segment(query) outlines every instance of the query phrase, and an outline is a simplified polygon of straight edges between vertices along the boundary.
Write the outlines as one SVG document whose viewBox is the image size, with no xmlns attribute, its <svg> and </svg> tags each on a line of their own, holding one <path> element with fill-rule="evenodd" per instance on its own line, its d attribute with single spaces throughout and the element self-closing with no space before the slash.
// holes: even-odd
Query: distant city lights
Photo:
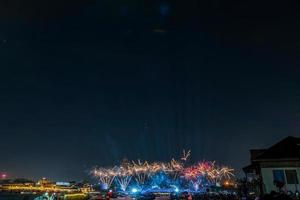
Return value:
<svg viewBox="0 0 300 200">
<path fill-rule="evenodd" d="M 6 179 L 7 177 L 7 176 L 4 172 L 1 176 L 2 179 Z"/>
</svg>

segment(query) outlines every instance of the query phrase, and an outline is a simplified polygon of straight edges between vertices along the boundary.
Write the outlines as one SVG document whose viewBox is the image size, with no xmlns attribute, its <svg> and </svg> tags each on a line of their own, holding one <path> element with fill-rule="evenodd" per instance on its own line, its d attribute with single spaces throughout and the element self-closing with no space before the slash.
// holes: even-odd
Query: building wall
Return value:
<svg viewBox="0 0 300 200">
<path fill-rule="evenodd" d="M 295 192 L 296 190 L 300 191 L 300 183 L 299 185 L 300 179 L 300 167 L 279 167 L 273 168 L 270 167 L 266 168 L 261 168 L 261 172 L 263 184 L 263 187 L 264 193 L 269 193 L 272 191 L 278 191 L 278 188 L 274 185 L 273 170 L 296 170 L 297 174 L 298 182 L 298 184 L 287 184 L 286 175 L 285 177 L 285 181 L 286 183 L 284 187 L 283 188 L 284 191 L 290 191 Z"/>
</svg>

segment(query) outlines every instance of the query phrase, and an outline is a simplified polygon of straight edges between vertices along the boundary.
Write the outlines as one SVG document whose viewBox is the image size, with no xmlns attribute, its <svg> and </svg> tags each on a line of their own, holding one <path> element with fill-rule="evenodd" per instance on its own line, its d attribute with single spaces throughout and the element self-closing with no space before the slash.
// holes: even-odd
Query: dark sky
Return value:
<svg viewBox="0 0 300 200">
<path fill-rule="evenodd" d="M 0 3 L 0 150 L 1 154 L 0 169 L 15 177 L 37 178 L 45 176 L 55 180 L 78 180 L 89 177 L 85 171 L 96 165 L 112 166 L 125 157 L 129 159 L 168 160 L 172 157 L 178 157 L 183 148 L 192 150 L 191 162 L 204 159 L 215 160 L 236 168 L 241 176 L 241 168 L 249 162 L 249 149 L 266 147 L 289 135 L 300 136 L 300 42 L 299 3 L 292 1 L 265 1 L 211 0 L 207 1 L 191 0 L 144 0 L 87 0 L 83 1 L 69 0 L 61 1 L 51 0 L 12 0 Z"/>
</svg>

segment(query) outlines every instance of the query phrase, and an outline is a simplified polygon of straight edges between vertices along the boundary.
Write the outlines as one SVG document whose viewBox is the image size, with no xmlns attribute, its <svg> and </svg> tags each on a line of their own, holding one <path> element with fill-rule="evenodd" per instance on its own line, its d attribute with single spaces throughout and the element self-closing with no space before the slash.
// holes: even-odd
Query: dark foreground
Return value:
<svg viewBox="0 0 300 200">
<path fill-rule="evenodd" d="M 32 195 L 28 194 L 24 195 L 18 194 L 1 194 L 0 192 L 0 200 L 32 200 L 38 196 L 36 195 Z"/>
<path fill-rule="evenodd" d="M 252 197 L 245 198 L 239 197 L 232 195 L 215 195 L 201 194 L 203 195 L 199 195 L 193 196 L 193 198 L 192 199 L 188 198 L 173 198 L 162 198 L 163 200 L 300 200 L 299 196 L 289 196 L 282 194 L 270 195 L 266 195 L 259 198 L 257 197 Z M 39 196 L 40 195 L 24 194 L 6 194 L 0 193 L 0 200 L 34 200 L 35 198 Z M 152 198 L 138 197 L 132 198 L 128 197 L 124 199 L 128 200 L 160 200 L 161 198 L 157 197 Z M 88 199 L 97 200 L 108 200 L 110 199 L 102 198 L 90 198 Z M 125 198 L 118 199 L 120 198 L 112 198 L 109 200 L 125 200 L 123 199 Z M 82 199 L 75 198 L 77 199 L 75 200 L 86 200 L 86 198 Z"/>
</svg>

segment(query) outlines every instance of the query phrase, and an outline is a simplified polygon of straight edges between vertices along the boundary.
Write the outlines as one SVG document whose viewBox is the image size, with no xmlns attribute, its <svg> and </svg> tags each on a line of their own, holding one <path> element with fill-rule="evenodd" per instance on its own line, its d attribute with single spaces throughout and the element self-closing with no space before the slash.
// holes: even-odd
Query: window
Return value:
<svg viewBox="0 0 300 200">
<path fill-rule="evenodd" d="M 273 170 L 273 177 L 274 183 L 281 183 L 285 184 L 285 182 L 284 171 L 282 170 Z"/>
<path fill-rule="evenodd" d="M 286 177 L 287 183 L 288 184 L 298 184 L 298 181 L 297 174 L 296 170 L 285 170 Z"/>
</svg>

